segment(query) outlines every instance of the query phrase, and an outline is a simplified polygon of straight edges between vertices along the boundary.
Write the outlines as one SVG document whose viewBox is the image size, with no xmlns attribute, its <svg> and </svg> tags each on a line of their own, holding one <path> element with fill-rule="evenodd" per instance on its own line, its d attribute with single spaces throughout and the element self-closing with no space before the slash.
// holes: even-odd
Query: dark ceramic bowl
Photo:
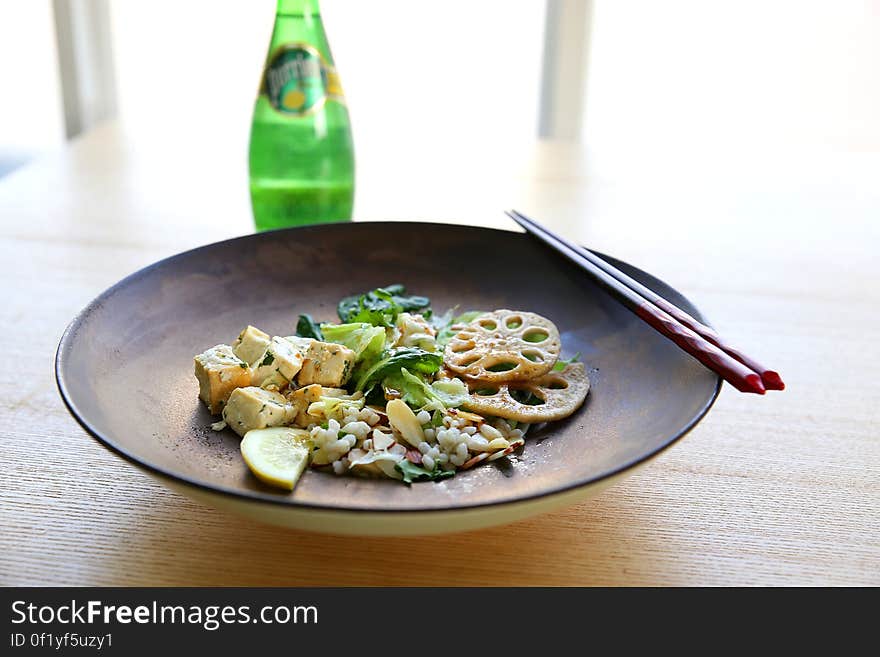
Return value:
<svg viewBox="0 0 880 657">
<path fill-rule="evenodd" d="M 91 435 L 125 459 L 192 497 L 270 522 L 333 533 L 404 534 L 450 531 L 502 523 L 584 499 L 646 461 L 684 435 L 705 415 L 718 395 L 721 379 L 655 332 L 599 289 L 583 272 L 525 234 L 454 225 L 386 222 L 322 225 L 257 234 L 209 245 L 160 261 L 124 279 L 98 297 L 72 321 L 59 346 L 55 368 L 60 392 L 72 414 Z M 307 471 L 290 494 L 266 487 L 250 474 L 239 453 L 239 438 L 229 430 L 214 433 L 193 374 L 193 355 L 215 344 L 229 343 L 250 323 L 272 334 L 291 335 L 299 313 L 310 313 L 320 320 L 335 321 L 335 304 L 341 297 L 399 281 L 413 293 L 429 296 L 436 310 L 509 308 L 533 311 L 549 318 L 559 327 L 565 357 L 580 351 L 593 385 L 585 405 L 569 418 L 530 434 L 520 455 L 468 471 L 441 482 L 405 486 L 395 481 L 359 479 Z M 624 263 L 607 258 L 617 266 L 695 316 L 704 319 L 683 296 L 658 279 Z"/>
</svg>

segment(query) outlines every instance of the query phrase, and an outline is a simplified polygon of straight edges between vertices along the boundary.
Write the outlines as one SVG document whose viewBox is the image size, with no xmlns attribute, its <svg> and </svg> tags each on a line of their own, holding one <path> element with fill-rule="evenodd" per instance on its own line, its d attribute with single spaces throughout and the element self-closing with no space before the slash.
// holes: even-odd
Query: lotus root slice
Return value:
<svg viewBox="0 0 880 657">
<path fill-rule="evenodd" d="M 551 321 L 535 313 L 502 309 L 481 315 L 465 326 L 455 334 L 446 347 L 444 358 L 446 367 L 459 375 L 470 379 L 493 383 L 530 380 L 549 372 L 558 359 L 561 347 L 559 331 Z"/>
<path fill-rule="evenodd" d="M 570 363 L 561 372 L 553 371 L 530 381 L 496 384 L 480 381 L 469 381 L 470 397 L 465 406 L 468 410 L 482 414 L 490 415 L 525 423 L 538 423 L 560 420 L 570 415 L 582 405 L 589 391 L 590 383 L 583 363 Z"/>
</svg>

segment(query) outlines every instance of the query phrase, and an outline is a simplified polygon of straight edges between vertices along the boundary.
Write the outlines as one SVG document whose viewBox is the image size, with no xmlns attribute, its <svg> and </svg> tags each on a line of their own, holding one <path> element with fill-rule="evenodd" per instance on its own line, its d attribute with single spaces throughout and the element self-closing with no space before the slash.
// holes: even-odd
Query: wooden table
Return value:
<svg viewBox="0 0 880 657">
<path fill-rule="evenodd" d="M 590 502 L 509 526 L 430 538 L 372 539 L 315 535 L 265 526 L 207 508 L 176 494 L 97 444 L 68 416 L 53 382 L 53 353 L 64 327 L 79 309 L 117 279 L 157 259 L 190 247 L 251 231 L 242 140 L 229 149 L 214 133 L 135 138 L 118 125 L 108 123 L 61 152 L 0 180 L 2 280 L 6 355 L 0 376 L 0 469 L 0 584 L 181 585 L 651 585 L 880 584 L 880 343 L 877 251 L 880 210 L 880 153 L 642 153 L 603 158 L 566 143 L 543 143 L 460 154 L 448 143 L 411 151 L 359 140 L 358 219 L 419 219 L 470 222 L 512 228 L 499 211 L 511 205 L 544 220 L 553 228 L 659 275 L 689 295 L 730 339 L 783 371 L 789 389 L 763 397 L 740 395 L 727 386 L 711 413 L 690 435 L 639 472 Z"/>
</svg>

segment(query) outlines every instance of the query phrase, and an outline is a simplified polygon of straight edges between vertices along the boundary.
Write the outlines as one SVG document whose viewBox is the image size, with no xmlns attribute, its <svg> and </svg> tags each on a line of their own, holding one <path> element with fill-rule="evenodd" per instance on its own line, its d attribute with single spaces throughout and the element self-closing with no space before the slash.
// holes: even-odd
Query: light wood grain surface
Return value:
<svg viewBox="0 0 880 657">
<path fill-rule="evenodd" d="M 0 179 L 0 247 L 6 355 L 0 373 L 0 584 L 187 585 L 633 585 L 880 584 L 880 446 L 880 325 L 877 253 L 880 210 L 880 154 L 869 152 L 808 153 L 596 156 L 573 144 L 543 143 L 456 154 L 454 145 L 428 144 L 394 153 L 376 140 L 359 139 L 357 218 L 451 221 L 512 228 L 499 211 L 511 205 L 549 223 L 554 229 L 657 274 L 690 296 L 726 336 L 784 373 L 789 389 L 762 397 L 741 395 L 726 386 L 713 410 L 692 433 L 643 469 L 590 502 L 505 527 L 429 538 L 379 539 L 318 535 L 264 526 L 205 507 L 168 490 L 91 439 L 66 412 L 54 385 L 53 354 L 65 325 L 92 298 L 124 275 L 179 250 L 251 231 L 245 163 L 241 148 L 225 149 L 219 135 L 190 133 L 138 140 L 113 123 L 88 134 L 61 153 Z"/>
</svg>

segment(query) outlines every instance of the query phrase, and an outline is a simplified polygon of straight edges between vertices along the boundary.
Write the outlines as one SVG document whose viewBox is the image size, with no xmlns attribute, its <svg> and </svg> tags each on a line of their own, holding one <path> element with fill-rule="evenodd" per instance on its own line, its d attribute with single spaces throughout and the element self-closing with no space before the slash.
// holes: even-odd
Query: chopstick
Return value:
<svg viewBox="0 0 880 657">
<path fill-rule="evenodd" d="M 583 268 L 607 291 L 644 321 L 742 392 L 764 394 L 766 390 L 783 390 L 784 384 L 778 372 L 764 367 L 752 358 L 731 346 L 718 334 L 676 306 L 581 246 L 570 242 L 516 211 L 512 210 L 505 213 L 529 233 Z"/>
</svg>

